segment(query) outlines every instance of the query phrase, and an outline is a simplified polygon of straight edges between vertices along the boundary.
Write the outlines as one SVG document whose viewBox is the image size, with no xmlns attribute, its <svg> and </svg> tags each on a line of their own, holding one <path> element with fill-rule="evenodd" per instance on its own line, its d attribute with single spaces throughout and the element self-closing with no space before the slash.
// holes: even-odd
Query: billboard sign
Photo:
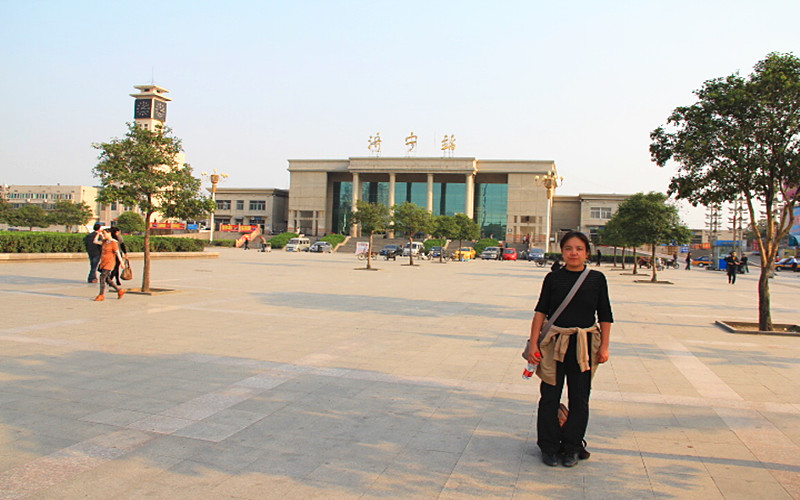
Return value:
<svg viewBox="0 0 800 500">
<path fill-rule="evenodd" d="M 154 222 L 150 224 L 152 229 L 165 229 L 182 230 L 186 229 L 186 224 L 181 222 Z"/>
</svg>

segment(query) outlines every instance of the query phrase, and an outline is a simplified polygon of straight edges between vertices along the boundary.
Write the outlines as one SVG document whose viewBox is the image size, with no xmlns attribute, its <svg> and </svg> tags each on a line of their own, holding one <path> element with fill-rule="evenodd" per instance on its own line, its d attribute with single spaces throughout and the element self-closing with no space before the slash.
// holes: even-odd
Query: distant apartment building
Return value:
<svg viewBox="0 0 800 500">
<path fill-rule="evenodd" d="M 98 189 L 92 186 L 72 185 L 57 185 L 12 185 L 4 186 L 3 195 L 12 208 L 18 208 L 30 204 L 36 205 L 45 210 L 52 210 L 58 201 L 65 200 L 77 203 L 84 203 L 92 209 L 93 217 L 88 224 L 92 224 L 99 221 L 98 205 L 96 200 Z M 51 226 L 52 230 L 65 230 L 64 226 Z M 7 224 L 1 227 L 8 228 Z"/>
</svg>

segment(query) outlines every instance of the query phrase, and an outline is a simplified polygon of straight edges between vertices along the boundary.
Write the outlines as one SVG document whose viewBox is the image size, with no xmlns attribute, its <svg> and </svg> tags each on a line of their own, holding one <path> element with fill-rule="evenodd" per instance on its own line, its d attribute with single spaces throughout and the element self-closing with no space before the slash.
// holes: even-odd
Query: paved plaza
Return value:
<svg viewBox="0 0 800 500">
<path fill-rule="evenodd" d="M 153 286 L 178 289 L 178 293 L 92 302 L 98 286 L 84 283 L 89 262 L 0 263 L 0 498 L 116 499 L 147 498 L 337 499 L 374 498 L 464 499 L 473 498 L 695 498 L 800 499 L 800 337 L 730 334 L 713 325 L 713 320 L 756 320 L 757 274 L 744 275 L 731 287 L 722 272 L 671 270 L 659 274 L 674 285 L 641 284 L 605 265 L 615 317 L 610 360 L 595 376 L 587 441 L 592 457 L 572 469 L 544 466 L 536 446 L 535 419 L 538 382 L 521 380 L 521 353 L 545 270 L 526 262 L 421 263 L 417 268 L 377 260 L 377 272 L 355 271 L 362 264 L 351 255 L 264 253 L 221 248 L 219 258 L 153 261 Z M 774 321 L 799 323 L 800 274 L 783 274 L 771 282 Z M 137 287 L 142 263 L 134 260 Z"/>
</svg>

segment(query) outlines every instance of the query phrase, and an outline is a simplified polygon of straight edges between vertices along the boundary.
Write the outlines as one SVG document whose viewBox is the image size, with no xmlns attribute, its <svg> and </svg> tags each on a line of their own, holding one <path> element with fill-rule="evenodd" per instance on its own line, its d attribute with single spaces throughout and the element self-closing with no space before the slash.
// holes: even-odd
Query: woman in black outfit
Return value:
<svg viewBox="0 0 800 500">
<path fill-rule="evenodd" d="M 588 422 L 591 381 L 597 365 L 608 361 L 610 335 L 613 318 L 606 279 L 600 271 L 591 270 L 571 301 L 542 340 L 541 347 L 542 360 L 536 374 L 542 379 L 537 419 L 538 445 L 541 449 L 543 462 L 551 467 L 557 465 L 560 453 L 564 466 L 571 467 L 578 463 L 579 458 L 588 458 L 583 442 Z M 538 346 L 541 329 L 547 317 L 551 316 L 562 302 L 583 271 L 590 256 L 590 242 L 582 232 L 569 232 L 559 241 L 565 266 L 548 274 L 545 278 L 532 322 L 530 340 L 530 346 Z M 565 378 L 568 386 L 569 415 L 562 428 L 559 424 L 558 411 Z M 530 361 L 534 362 L 536 349 L 530 349 Z M 584 335 L 586 342 L 578 337 Z"/>
</svg>

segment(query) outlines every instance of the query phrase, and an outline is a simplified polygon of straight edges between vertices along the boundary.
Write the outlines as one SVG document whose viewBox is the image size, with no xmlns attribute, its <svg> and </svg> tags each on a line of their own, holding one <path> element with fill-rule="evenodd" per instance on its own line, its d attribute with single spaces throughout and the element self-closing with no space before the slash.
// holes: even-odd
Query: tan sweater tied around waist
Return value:
<svg viewBox="0 0 800 500">
<path fill-rule="evenodd" d="M 571 327 L 567 328 L 560 327 L 553 325 L 547 332 L 540 345 L 540 351 L 542 355 L 542 359 L 536 371 L 537 376 L 544 382 L 551 385 L 556 385 L 556 362 L 563 362 L 569 343 L 570 335 L 578 334 L 576 349 L 577 362 L 582 372 L 597 366 L 596 357 L 601 341 L 601 334 L 598 324 L 588 328 Z M 587 345 L 586 332 L 591 333 L 591 346 Z M 593 377 L 596 370 L 592 370 Z"/>
</svg>

